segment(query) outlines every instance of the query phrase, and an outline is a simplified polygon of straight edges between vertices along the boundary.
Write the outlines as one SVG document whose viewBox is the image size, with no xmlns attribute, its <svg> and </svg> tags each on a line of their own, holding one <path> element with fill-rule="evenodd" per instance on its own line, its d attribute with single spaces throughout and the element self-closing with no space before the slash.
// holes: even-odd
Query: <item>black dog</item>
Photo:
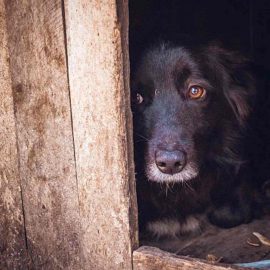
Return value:
<svg viewBox="0 0 270 270">
<path fill-rule="evenodd" d="M 255 190 L 258 184 L 253 178 L 251 164 L 248 159 L 251 155 L 250 142 L 255 143 L 248 129 L 251 111 L 256 96 L 255 83 L 249 71 L 249 62 L 236 52 L 230 52 L 215 45 L 211 45 L 200 49 L 194 50 L 162 44 L 149 50 L 141 60 L 132 79 L 132 108 L 134 116 L 134 129 L 139 215 L 141 230 L 145 230 L 156 236 L 174 236 L 187 232 L 196 231 L 200 226 L 200 219 L 206 215 L 212 223 L 222 227 L 230 227 L 249 222 L 254 216 L 254 211 L 257 207 Z"/>
</svg>

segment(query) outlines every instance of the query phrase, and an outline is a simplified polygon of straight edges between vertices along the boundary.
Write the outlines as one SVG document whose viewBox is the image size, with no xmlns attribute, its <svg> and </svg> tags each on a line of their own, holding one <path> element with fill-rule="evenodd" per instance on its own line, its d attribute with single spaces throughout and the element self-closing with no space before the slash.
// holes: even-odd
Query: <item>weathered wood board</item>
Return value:
<svg viewBox="0 0 270 270">
<path fill-rule="evenodd" d="M 127 35 L 128 27 L 127 1 L 81 1 L 66 0 L 65 5 L 65 12 L 67 35 L 67 50 L 75 149 L 81 219 L 83 232 L 82 243 L 84 257 L 89 264 L 89 269 L 132 269 L 132 249 L 137 245 L 137 224 L 133 161 L 131 141 L 132 124 L 130 108 L 127 103 L 129 99 L 129 69 Z"/>
<path fill-rule="evenodd" d="M 193 259 L 188 257 L 178 256 L 161 250 L 157 248 L 144 246 L 137 249 L 139 250 L 134 251 L 133 258 L 134 270 L 174 270 L 178 269 L 185 270 L 227 270 L 239 269 L 246 270 L 251 268 L 244 268 L 235 266 L 218 264 L 211 264 L 205 261 L 197 259 Z"/>
<path fill-rule="evenodd" d="M 0 219 L 3 233 L 11 233 L 5 238 L 16 251 L 22 250 L 24 261 L 9 267 L 41 269 L 132 269 L 132 250 L 138 246 L 137 216 L 132 141 L 132 119 L 129 105 L 128 12 L 128 1 L 79 1 L 43 0 L 10 1 L 6 0 L 4 10 L 4 1 L 0 2 L 0 34 L 2 46 L 0 52 L 4 61 L 0 66 L 4 76 L 0 76 L 2 87 L 0 94 L 5 97 L 0 102 L 3 143 L 8 136 L 8 141 L 1 150 L 2 155 L 7 157 L 0 162 L 1 176 L 0 189 L 2 193 L 0 204 L 4 214 Z M 9 72 L 8 51 L 10 56 L 10 74 Z M 7 20 L 7 32 L 5 28 L 5 13 Z"/>
<path fill-rule="evenodd" d="M 9 36 L 10 66 L 16 119 L 21 183 L 24 206 L 26 233 L 28 250 L 34 269 L 80 269 L 80 228 L 79 207 L 75 167 L 70 106 L 64 36 L 64 29 L 61 0 L 38 0 L 12 1 L 6 0 L 7 27 Z"/>
<path fill-rule="evenodd" d="M 0 0 L 0 157 L 1 155 L 0 164 L 0 234 L 0 269 L 25 269 L 27 262 L 24 228 L 24 220 L 23 215 L 18 165 L 16 141 L 16 131 L 14 115 L 14 111 L 9 64 L 9 55 L 7 45 L 7 34 L 4 1 Z"/>
</svg>

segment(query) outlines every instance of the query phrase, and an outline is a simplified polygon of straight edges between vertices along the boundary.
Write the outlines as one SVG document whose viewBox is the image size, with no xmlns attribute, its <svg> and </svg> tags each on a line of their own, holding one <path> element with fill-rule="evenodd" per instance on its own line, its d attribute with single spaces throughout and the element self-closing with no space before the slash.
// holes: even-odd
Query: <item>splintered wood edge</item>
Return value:
<svg viewBox="0 0 270 270">
<path fill-rule="evenodd" d="M 222 270 L 227 269 L 238 270 L 243 269 L 247 270 L 253 268 L 245 268 L 232 265 L 220 264 L 215 264 L 209 263 L 200 259 L 196 259 L 188 257 L 180 256 L 167 252 L 166 252 L 154 247 L 143 246 L 133 252 L 133 270 L 157 270 L 155 269 L 163 270 L 173 270 L 177 269 L 186 270 Z"/>
</svg>

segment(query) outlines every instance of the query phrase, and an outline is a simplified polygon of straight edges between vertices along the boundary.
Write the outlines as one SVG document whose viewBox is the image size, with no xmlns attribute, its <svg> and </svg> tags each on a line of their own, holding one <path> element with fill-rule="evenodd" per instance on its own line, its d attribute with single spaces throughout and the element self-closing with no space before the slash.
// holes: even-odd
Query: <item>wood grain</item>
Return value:
<svg viewBox="0 0 270 270">
<path fill-rule="evenodd" d="M 7 44 L 7 35 L 5 9 L 3 0 L 0 0 L 0 157 L 1 155 L 0 164 L 0 239 L 0 269 L 25 269 L 27 264 L 27 259 L 24 232 L 24 219 L 22 209 L 22 205 L 20 183 L 17 154 L 16 139 L 16 132 L 13 101 L 9 64 L 9 54 Z"/>
<path fill-rule="evenodd" d="M 166 252 L 154 247 L 144 246 L 133 252 L 133 264 L 134 270 L 157 270 L 155 269 L 164 270 L 174 270 L 178 269 L 185 270 L 226 270 L 224 269 L 230 270 L 236 269 L 240 270 L 249 269 L 251 268 L 244 268 L 230 265 L 220 264 L 210 264 L 205 261 L 197 259 L 193 259 L 188 257 L 178 256 L 171 253 Z"/>
<path fill-rule="evenodd" d="M 132 249 L 137 246 L 137 212 L 135 191 L 132 140 L 132 123 L 129 102 L 129 71 L 127 38 L 128 24 L 127 1 L 83 1 L 66 0 L 65 3 L 67 35 L 68 63 L 74 136 L 80 207 L 83 235 L 82 242 L 84 257 L 89 263 L 89 269 L 132 269 Z"/>
<path fill-rule="evenodd" d="M 27 243 L 28 249 L 34 269 L 80 269 L 80 222 L 75 167 L 67 73 L 62 10 L 62 0 L 39 0 L 5 1 L 7 14 L 7 25 L 9 36 L 9 42 L 12 84 L 16 117 L 20 170 L 25 217 Z"/>
</svg>

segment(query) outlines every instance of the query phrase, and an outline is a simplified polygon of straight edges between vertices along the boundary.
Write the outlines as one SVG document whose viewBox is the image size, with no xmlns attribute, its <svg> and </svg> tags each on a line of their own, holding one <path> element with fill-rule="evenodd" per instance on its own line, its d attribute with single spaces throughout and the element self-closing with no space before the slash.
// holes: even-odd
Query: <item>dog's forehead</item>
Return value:
<svg viewBox="0 0 270 270">
<path fill-rule="evenodd" d="M 186 49 L 182 47 L 178 47 L 172 48 L 165 45 L 161 45 L 161 46 L 154 49 L 148 51 L 143 57 L 137 73 L 138 78 L 143 81 L 148 81 L 150 80 L 154 82 L 162 81 L 167 80 L 172 77 L 173 73 L 177 71 L 181 72 L 181 70 L 186 69 L 191 71 L 195 69 L 197 65 L 190 52 Z"/>
</svg>

